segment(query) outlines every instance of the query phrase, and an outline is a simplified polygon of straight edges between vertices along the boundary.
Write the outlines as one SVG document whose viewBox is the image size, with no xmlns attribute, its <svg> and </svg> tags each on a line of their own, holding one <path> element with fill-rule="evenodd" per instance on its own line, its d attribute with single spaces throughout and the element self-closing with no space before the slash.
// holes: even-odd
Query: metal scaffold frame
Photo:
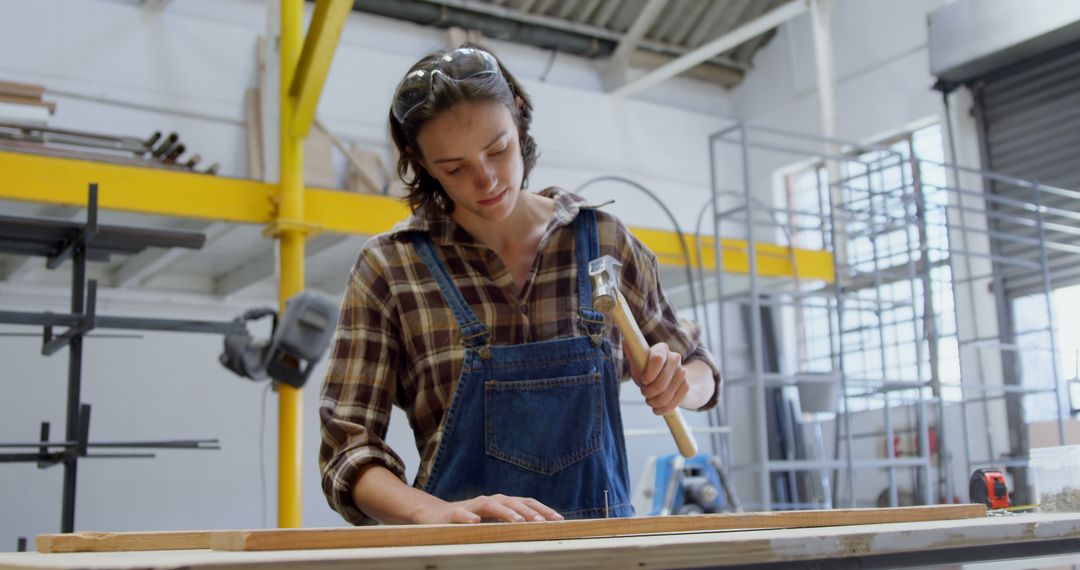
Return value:
<svg viewBox="0 0 1080 570">
<path fill-rule="evenodd" d="M 745 284 L 731 291 L 732 276 L 716 269 L 715 297 L 715 309 L 720 332 L 717 350 L 728 394 L 749 390 L 755 436 L 735 442 L 735 474 L 751 474 L 758 501 L 743 501 L 758 509 L 856 506 L 858 478 L 866 469 L 883 470 L 888 485 L 877 500 L 885 506 L 966 501 L 966 482 L 954 483 L 956 468 L 962 465 L 965 474 L 987 464 L 1010 469 L 1026 497 L 1027 448 L 1014 445 L 1008 454 L 997 454 L 990 433 L 1004 428 L 1027 431 L 1026 425 L 994 408 L 993 401 L 1054 393 L 1060 441 L 1064 444 L 1065 407 L 1055 357 L 1051 385 L 1007 385 L 988 376 L 983 354 L 970 357 L 965 352 L 996 351 L 1004 366 L 1034 352 L 1058 354 L 1046 251 L 1069 247 L 1047 238 L 1043 194 L 1080 199 L 1080 193 L 913 155 L 913 145 L 904 151 L 886 145 L 869 145 L 740 123 L 711 135 L 713 240 L 742 238 L 751 267 Z M 1009 305 L 997 283 L 1004 264 L 1020 264 L 1041 274 L 1045 313 L 1046 346 L 1031 347 L 1008 341 L 1019 332 L 1003 328 L 988 339 L 978 327 L 978 288 L 985 280 L 996 303 Z M 795 164 L 820 165 L 817 208 L 804 210 L 769 203 L 755 183 L 754 160 L 767 157 L 779 167 Z M 836 389 L 833 456 L 794 456 L 805 443 L 787 442 L 777 457 L 776 439 L 798 436 L 802 404 L 792 393 L 815 387 Z M 797 266 L 788 277 L 764 276 L 757 271 L 758 243 L 770 242 L 806 248 L 798 237 L 815 233 L 834 264 L 834 280 L 801 279 Z M 795 315 L 797 334 L 805 334 L 803 314 L 826 315 L 828 368 L 808 369 L 805 354 L 787 371 L 781 357 L 787 347 L 775 330 L 772 311 Z M 733 304 L 740 308 L 747 334 L 745 355 L 732 353 L 723 323 Z M 1038 238 L 999 235 L 988 221 L 1006 216 L 1032 227 Z M 718 156 L 730 159 L 729 168 L 741 170 L 741 191 L 722 191 Z M 865 411 L 879 415 L 882 429 L 874 433 L 855 433 L 853 417 Z M 990 239 L 1021 241 L 1029 248 L 1022 258 L 991 250 Z M 1030 200 L 1000 197 L 982 187 L 1003 183 L 1030 190 Z M 810 477 L 822 492 L 815 502 L 801 500 L 798 482 Z M 894 444 L 899 434 L 913 433 L 912 450 L 903 457 Z M 884 437 L 881 451 L 858 444 L 857 438 Z M 959 444 L 963 450 L 963 463 L 953 466 L 949 449 Z M 913 489 L 901 493 L 899 478 L 908 472 Z M 723 267 L 724 248 L 715 248 L 715 268 Z M 986 446 L 986 460 L 974 457 L 973 448 Z M 972 273 L 980 263 L 991 268 L 985 276 Z M 1008 204 L 1009 212 L 996 211 L 992 204 Z M 746 358 L 745 371 L 736 370 L 740 356 Z M 820 423 L 811 422 L 820 441 Z M 942 371 L 942 361 L 956 364 Z M 778 411 L 781 399 L 787 416 Z"/>
</svg>

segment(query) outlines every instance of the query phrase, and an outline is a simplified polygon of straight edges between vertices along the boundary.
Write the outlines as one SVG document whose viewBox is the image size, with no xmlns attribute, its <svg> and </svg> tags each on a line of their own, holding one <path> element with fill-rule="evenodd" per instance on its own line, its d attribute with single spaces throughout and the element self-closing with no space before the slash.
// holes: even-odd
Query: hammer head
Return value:
<svg viewBox="0 0 1080 570">
<path fill-rule="evenodd" d="M 593 305 L 598 311 L 609 312 L 615 307 L 617 291 L 619 286 L 618 269 L 623 265 L 609 254 L 591 261 L 589 265 L 589 272 L 593 287 Z"/>
</svg>

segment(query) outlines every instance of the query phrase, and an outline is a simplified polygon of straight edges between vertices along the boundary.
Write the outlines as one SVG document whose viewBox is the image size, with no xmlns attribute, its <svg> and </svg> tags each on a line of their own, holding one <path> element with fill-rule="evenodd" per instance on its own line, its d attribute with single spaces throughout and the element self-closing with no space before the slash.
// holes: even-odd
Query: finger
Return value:
<svg viewBox="0 0 1080 570">
<path fill-rule="evenodd" d="M 522 501 L 534 510 L 542 515 L 544 520 L 551 520 L 553 521 L 564 520 L 564 517 L 556 511 L 545 505 L 539 501 L 531 498 L 522 498 Z"/>
<path fill-rule="evenodd" d="M 671 351 L 668 355 L 667 360 L 657 377 L 653 382 L 642 388 L 642 393 L 646 399 L 654 398 L 663 393 L 670 390 L 671 384 L 675 382 L 681 370 L 684 377 L 685 375 L 685 370 L 681 363 L 681 355 Z"/>
<path fill-rule="evenodd" d="M 502 503 L 502 500 L 506 497 L 483 497 L 477 498 L 477 503 L 473 511 L 485 518 L 494 519 L 505 522 L 524 522 L 526 519 L 515 510 Z"/>
<path fill-rule="evenodd" d="M 453 524 L 473 524 L 482 522 L 481 516 L 464 508 L 458 508 L 450 512 L 449 522 Z"/>
<path fill-rule="evenodd" d="M 666 405 L 658 409 L 654 409 L 654 413 L 658 415 L 666 415 L 672 412 L 674 412 L 685 397 L 689 390 L 689 384 L 683 383 L 681 387 L 676 392 L 671 401 Z"/>
<path fill-rule="evenodd" d="M 640 391 L 647 402 L 653 401 L 667 390 L 671 383 L 671 378 L 662 376 L 656 379 L 655 379 L 649 384 L 640 387 Z"/>
<path fill-rule="evenodd" d="M 529 505 L 525 503 L 523 499 L 519 497 L 506 497 L 503 501 L 504 505 L 513 510 L 521 516 L 524 521 L 541 522 L 545 520 L 543 516 Z"/>
<path fill-rule="evenodd" d="M 674 371 L 673 376 L 664 380 L 666 385 L 665 389 L 646 399 L 646 401 L 654 410 L 660 408 L 668 406 L 673 400 L 676 404 L 682 400 L 677 399 L 678 392 L 682 387 L 686 385 L 685 378 L 685 368 L 681 367 Z"/>
<path fill-rule="evenodd" d="M 661 342 L 650 347 L 647 361 L 645 369 L 642 375 L 642 383 L 645 385 L 652 383 L 657 377 L 667 360 L 667 357 L 670 351 L 666 343 Z"/>
</svg>

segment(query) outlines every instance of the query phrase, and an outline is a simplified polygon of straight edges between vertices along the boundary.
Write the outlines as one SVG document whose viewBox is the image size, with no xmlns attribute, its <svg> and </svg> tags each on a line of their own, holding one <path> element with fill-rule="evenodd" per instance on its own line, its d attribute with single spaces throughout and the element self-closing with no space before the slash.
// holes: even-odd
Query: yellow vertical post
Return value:
<svg viewBox="0 0 1080 570">
<path fill-rule="evenodd" d="M 280 263 L 279 304 L 282 311 L 286 300 L 304 288 L 304 234 L 296 223 L 304 218 L 303 139 L 293 135 L 291 127 L 298 102 L 289 93 L 300 55 L 303 36 L 303 0 L 281 0 L 280 83 L 280 118 L 279 125 L 280 147 L 280 191 L 278 196 L 277 223 Z M 282 528 L 299 528 L 302 523 L 301 467 L 302 461 L 302 391 L 279 382 L 278 495 L 278 526 Z"/>
</svg>

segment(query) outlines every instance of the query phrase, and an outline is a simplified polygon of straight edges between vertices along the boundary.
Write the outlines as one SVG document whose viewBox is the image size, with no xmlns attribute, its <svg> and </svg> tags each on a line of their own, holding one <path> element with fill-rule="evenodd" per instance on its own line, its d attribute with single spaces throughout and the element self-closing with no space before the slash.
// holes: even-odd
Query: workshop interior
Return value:
<svg viewBox="0 0 1080 570">
<path fill-rule="evenodd" d="M 909 567 L 1011 560 L 1017 569 L 1080 564 L 1080 1 L 1063 0 L 0 0 L 0 377 L 0 568 L 240 565 L 252 560 L 211 557 L 216 551 L 292 549 L 265 564 L 353 563 L 502 566 L 518 548 L 538 567 L 714 567 L 758 564 L 779 567 Z M 630 381 L 618 395 L 635 518 L 526 525 L 502 535 L 498 522 L 430 532 L 385 527 L 388 544 L 361 534 L 327 504 L 319 470 L 321 389 L 345 294 L 361 247 L 410 215 L 387 117 L 400 78 L 424 54 L 469 44 L 490 48 L 528 91 L 534 107 L 531 131 L 540 152 L 526 191 L 557 186 L 602 206 L 655 254 L 662 291 L 715 358 L 723 383 L 715 409 L 655 415 Z M 626 358 L 638 358 L 639 323 L 619 292 L 619 261 L 602 257 L 589 265 L 594 307 L 626 337 Z M 410 421 L 395 407 L 385 436 L 414 481 L 421 460 Z M 66 558 L 52 553 L 111 549 L 77 543 L 80 533 L 131 533 L 116 550 L 142 550 L 144 558 Z M 155 533 L 177 533 L 159 546 L 148 546 Z"/>
</svg>

